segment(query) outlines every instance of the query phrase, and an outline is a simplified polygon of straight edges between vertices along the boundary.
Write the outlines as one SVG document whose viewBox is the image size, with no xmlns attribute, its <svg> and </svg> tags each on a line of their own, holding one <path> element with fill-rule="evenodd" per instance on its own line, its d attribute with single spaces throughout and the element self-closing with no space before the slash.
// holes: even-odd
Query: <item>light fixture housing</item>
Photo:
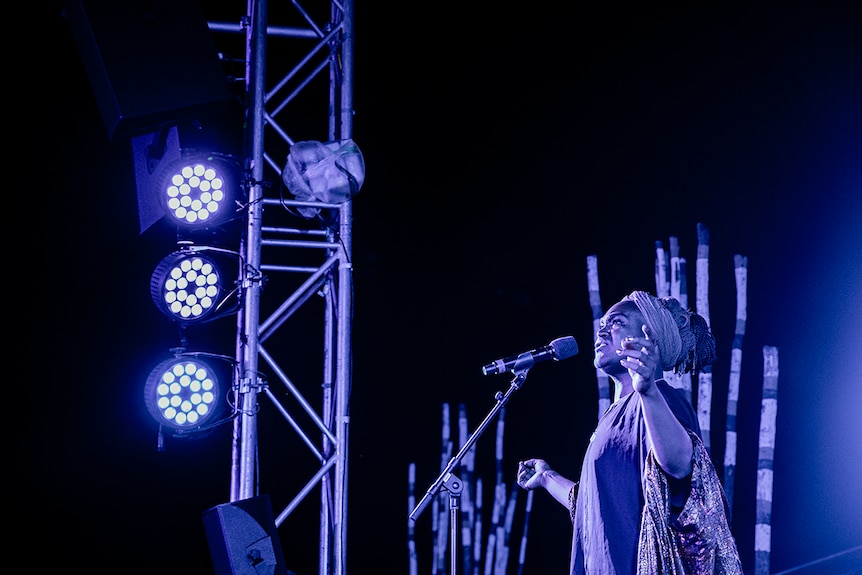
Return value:
<svg viewBox="0 0 862 575">
<path fill-rule="evenodd" d="M 188 229 L 198 229 L 212 227 L 223 223 L 236 215 L 236 203 L 242 196 L 240 170 L 239 163 L 232 157 L 225 154 L 193 152 L 187 153 L 165 165 L 156 181 L 155 193 L 158 195 L 160 204 L 167 217 L 178 226 Z"/>
<path fill-rule="evenodd" d="M 186 324 L 206 322 L 221 316 L 221 308 L 226 292 L 223 275 L 215 259 L 194 248 L 185 248 L 168 255 L 158 264 L 151 277 L 150 286 L 151 297 L 157 308 L 171 320 Z"/>
<path fill-rule="evenodd" d="M 204 427 L 217 418 L 220 411 L 220 399 L 222 395 L 217 374 L 210 364 L 193 355 L 180 355 L 160 363 L 150 372 L 145 387 L 145 404 L 151 415 L 159 424 L 178 431 L 190 431 Z"/>
</svg>

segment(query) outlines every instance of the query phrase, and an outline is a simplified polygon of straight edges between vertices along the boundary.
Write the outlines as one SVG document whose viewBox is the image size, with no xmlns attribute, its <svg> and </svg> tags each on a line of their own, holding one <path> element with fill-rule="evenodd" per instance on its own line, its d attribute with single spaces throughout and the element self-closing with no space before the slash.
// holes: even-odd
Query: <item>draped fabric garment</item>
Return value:
<svg viewBox="0 0 862 575">
<path fill-rule="evenodd" d="M 637 567 L 641 516 L 644 503 L 643 473 L 648 449 L 640 395 L 631 393 L 612 404 L 599 420 L 584 457 L 574 514 L 572 552 L 570 570 L 572 575 L 634 575 Z M 656 384 L 676 417 L 685 428 L 700 432 L 696 414 L 681 390 L 672 387 L 665 380 L 656 380 Z M 670 499 L 681 508 L 688 493 L 688 480 L 669 480 Z"/>
<path fill-rule="evenodd" d="M 728 506 L 725 494 L 705 446 L 696 434 L 690 432 L 694 446 L 693 467 L 689 497 L 679 515 L 674 518 L 671 511 L 667 477 L 658 466 L 651 451 L 647 458 L 645 473 L 645 505 L 642 517 L 637 575 L 742 575 L 743 571 L 735 542 L 727 522 Z"/>
</svg>

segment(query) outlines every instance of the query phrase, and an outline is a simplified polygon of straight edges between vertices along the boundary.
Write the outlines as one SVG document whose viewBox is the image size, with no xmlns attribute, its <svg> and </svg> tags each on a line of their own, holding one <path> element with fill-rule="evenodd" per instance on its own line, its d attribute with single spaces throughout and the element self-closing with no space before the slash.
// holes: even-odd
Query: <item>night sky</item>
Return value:
<svg viewBox="0 0 862 575">
<path fill-rule="evenodd" d="M 772 517 L 772 571 L 776 573 L 862 546 L 862 435 L 860 365 L 862 310 L 862 20 L 859 8 L 817 3 L 763 5 L 584 9 L 549 3 L 506 7 L 498 2 L 435 2 L 410 10 L 357 1 L 353 138 L 363 152 L 367 172 L 353 207 L 354 300 L 347 569 L 354 573 L 407 573 L 408 466 L 415 462 L 418 497 L 440 474 L 442 406 L 465 407 L 472 432 L 510 385 L 507 375 L 484 376 L 482 365 L 572 335 L 581 353 L 563 362 L 537 365 L 505 408 L 503 480 L 511 487 L 518 459 L 542 456 L 563 474 L 575 477 L 598 411 L 585 261 L 596 255 L 604 308 L 634 289 L 655 291 L 655 244 L 676 237 L 688 266 L 689 303 L 693 307 L 698 223 L 709 231 L 709 314 L 720 357 L 713 368 L 712 454 L 721 475 L 727 390 L 736 311 L 734 255 L 748 258 L 748 293 L 737 426 L 739 438 L 733 524 L 745 570 L 753 572 L 757 453 L 764 346 L 778 347 L 780 360 Z M 42 210 L 25 250 L 50 260 L 35 265 L 42 302 L 19 335 L 38 347 L 36 393 L 13 402 L 24 441 L 12 475 L 25 487 L 22 546 L 35 546 L 32 566 L 99 573 L 171 575 L 213 573 L 201 518 L 205 510 L 230 500 L 230 425 L 191 441 L 167 438 L 165 451 L 157 451 L 157 427 L 142 402 L 145 377 L 177 344 L 177 330 L 153 305 L 148 291 L 151 271 L 175 246 L 175 234 L 162 221 L 141 234 L 129 140 L 110 140 L 59 1 L 32 17 L 32 37 L 52 49 L 24 51 L 23 62 L 32 64 L 17 88 L 25 108 L 21 156 L 39 154 L 50 160 L 23 184 Z M 313 471 L 316 461 L 270 405 L 262 405 L 260 421 L 260 489 L 281 510 Z M 535 493 L 524 573 L 566 573 L 571 530 L 567 513 L 544 492 Z M 321 363 L 312 363 L 324 320 L 314 300 L 285 330 L 283 351 L 296 362 L 295 381 L 317 400 Z M 278 530 L 288 568 L 301 575 L 317 572 L 317 495 L 310 497 Z M 191 335 L 194 344 L 232 356 L 236 325 L 226 317 Z M 496 474 L 494 424 L 476 442 L 476 473 L 484 480 L 486 515 Z M 326 140 L 325 99 L 297 117 L 299 139 Z M 431 508 L 415 524 L 421 574 L 431 572 Z M 515 573 L 521 525 L 515 524 L 509 573 Z M 283 300 L 275 281 L 264 297 Z M 318 127 L 307 116 L 324 109 Z"/>
</svg>

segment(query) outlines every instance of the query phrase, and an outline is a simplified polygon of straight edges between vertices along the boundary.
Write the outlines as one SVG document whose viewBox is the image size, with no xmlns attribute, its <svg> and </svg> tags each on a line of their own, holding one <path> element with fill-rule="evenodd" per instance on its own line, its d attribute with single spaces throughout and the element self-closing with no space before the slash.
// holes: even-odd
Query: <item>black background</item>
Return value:
<svg viewBox="0 0 862 575">
<path fill-rule="evenodd" d="M 709 229 L 709 310 L 720 356 L 713 370 L 713 456 L 721 471 L 730 351 L 735 324 L 734 254 L 748 257 L 748 304 L 738 416 L 739 444 L 733 524 L 746 572 L 754 569 L 755 492 L 763 346 L 777 346 L 780 358 L 771 541 L 774 573 L 862 545 L 859 357 L 862 319 L 862 39 L 858 9 L 815 3 L 745 6 L 562 8 L 555 3 L 505 7 L 499 3 L 435 3 L 410 8 L 357 2 L 354 138 L 365 156 L 367 179 L 354 201 L 354 365 L 351 407 L 347 568 L 356 573 L 407 573 L 408 465 L 415 462 L 419 495 L 440 473 L 441 407 L 465 405 L 472 431 L 508 387 L 507 376 L 482 376 L 481 365 L 572 334 L 581 352 L 563 363 L 538 365 L 505 409 L 504 481 L 510 486 L 518 459 L 543 456 L 564 474 L 574 476 L 596 417 L 597 393 L 591 359 L 592 321 L 587 292 L 586 257 L 597 256 L 604 307 L 634 289 L 654 290 L 655 242 L 677 237 L 689 270 L 690 304 L 693 308 L 698 223 Z M 56 2 L 29 19 L 21 80 L 8 87 L 24 105 L 14 156 L 31 162 L 30 174 L 19 183 L 25 199 L 10 201 L 11 220 L 34 231 L 15 240 L 14 288 L 36 306 L 13 332 L 34 373 L 10 402 L 24 440 L 13 472 L 29 503 L 17 536 L 37 550 L 26 555 L 33 566 L 112 573 L 212 573 L 200 514 L 230 497 L 230 430 L 225 427 L 198 441 L 169 441 L 165 452 L 156 451 L 156 428 L 143 406 L 142 386 L 148 372 L 176 343 L 175 329 L 151 306 L 149 275 L 176 239 L 160 224 L 140 234 L 129 142 L 109 141 L 71 34 Z M 270 407 L 263 406 L 260 425 L 261 489 L 282 509 L 316 462 Z M 544 493 L 535 494 L 524 573 L 566 571 L 570 535 L 567 514 Z M 299 575 L 317 570 L 317 507 L 314 495 L 279 530 L 287 565 Z M 317 310 L 302 313 L 282 344 L 299 361 L 318 340 L 323 321 Z M 496 473 L 494 426 L 476 442 L 477 473 L 484 478 L 486 514 Z M 211 325 L 195 343 L 232 355 L 235 328 L 229 319 Z M 415 524 L 421 574 L 431 572 L 431 508 Z M 316 399 L 319 374 L 312 369 L 298 376 Z M 325 140 L 325 123 L 300 138 Z"/>
</svg>

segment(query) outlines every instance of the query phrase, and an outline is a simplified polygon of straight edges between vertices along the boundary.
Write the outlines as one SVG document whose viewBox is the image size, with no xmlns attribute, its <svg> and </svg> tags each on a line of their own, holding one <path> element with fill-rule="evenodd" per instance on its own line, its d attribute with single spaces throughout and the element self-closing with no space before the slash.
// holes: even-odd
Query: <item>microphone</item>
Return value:
<svg viewBox="0 0 862 575">
<path fill-rule="evenodd" d="M 569 335 L 551 341 L 548 345 L 514 356 L 497 360 L 483 367 L 482 370 L 485 375 L 497 374 L 512 371 L 531 368 L 536 363 L 552 359 L 558 361 L 574 356 L 578 353 L 578 346 L 575 339 Z"/>
</svg>

